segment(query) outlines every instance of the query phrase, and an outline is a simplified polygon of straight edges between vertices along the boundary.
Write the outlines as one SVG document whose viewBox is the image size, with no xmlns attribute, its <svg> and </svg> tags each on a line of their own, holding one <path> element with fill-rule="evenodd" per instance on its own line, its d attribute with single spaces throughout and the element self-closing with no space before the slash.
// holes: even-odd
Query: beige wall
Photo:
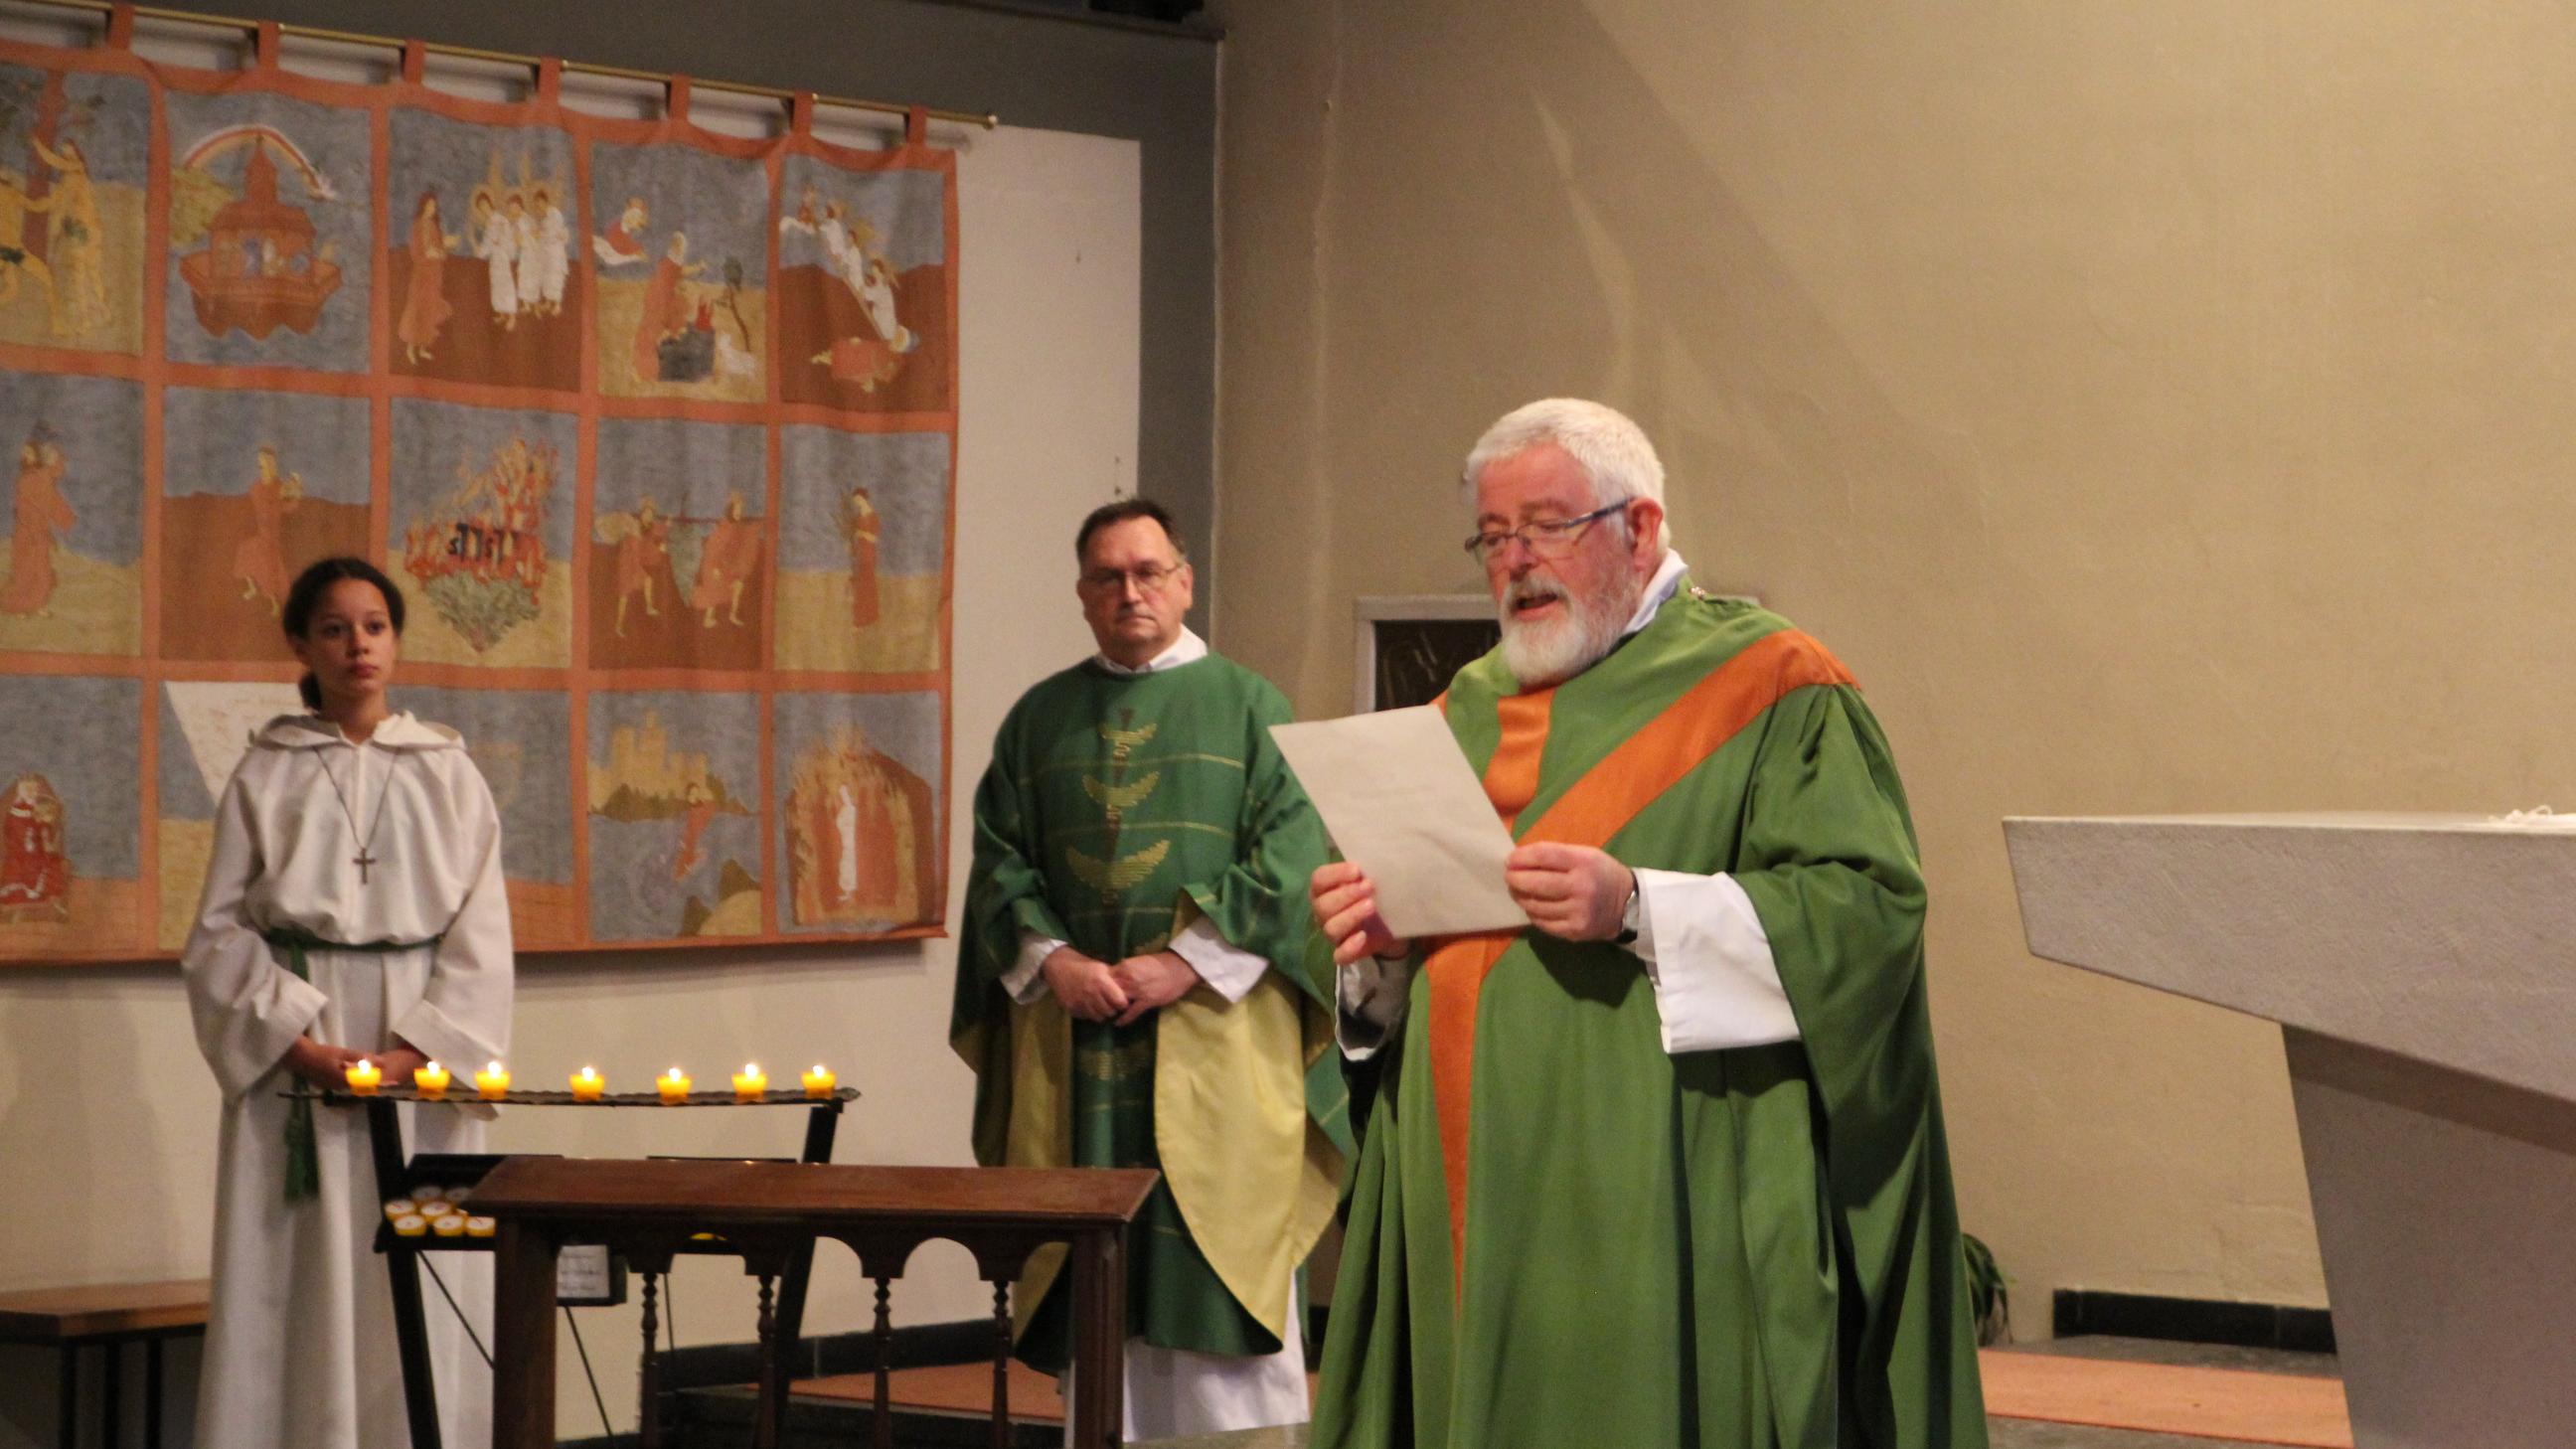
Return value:
<svg viewBox="0 0 2576 1449">
<path fill-rule="evenodd" d="M 1073 594 L 1072 532 L 1088 508 L 1136 487 L 1140 169 L 1135 142 L 1019 128 L 933 136 L 960 149 L 962 357 L 950 825 L 951 930 L 972 846 L 967 805 L 1003 713 L 1026 685 L 1091 651 Z M 218 1097 L 196 1047 L 174 967 L 0 968 L 0 1289 L 203 1276 L 208 1269 Z M 956 946 L 945 940 L 886 946 L 564 956 L 521 963 L 511 1063 L 522 1083 L 546 1085 L 587 1061 L 635 1089 L 672 1062 L 686 1063 L 703 1086 L 756 1057 L 777 1081 L 820 1059 L 864 1095 L 842 1120 L 838 1162 L 965 1164 L 973 1078 L 945 1044 Z M 621 1157 L 653 1153 L 793 1156 L 801 1145 L 802 1112 L 572 1113 L 506 1111 L 490 1135 L 492 1148 Z M 735 1264 L 710 1258 L 680 1264 L 672 1303 L 682 1345 L 749 1342 L 755 1322 L 753 1287 Z M 940 1242 L 924 1247 L 892 1301 L 902 1323 L 983 1318 L 992 1304 L 963 1249 Z M 0 1347 L 0 1449 L 52 1444 L 53 1363 L 50 1352 Z M 583 1331 L 619 1428 L 634 1424 L 636 1310 L 585 1310 Z M 847 1253 L 821 1253 L 808 1332 L 853 1332 L 872 1322 L 872 1291 Z M 598 1433 L 599 1420 L 568 1340 L 559 1355 L 559 1426 L 568 1439 Z M 184 1345 L 175 1362 L 173 1443 L 186 1443 L 196 1354 Z M 129 1396 L 139 1395 L 139 1356 L 125 1379 Z"/>
<path fill-rule="evenodd" d="M 2324 1294 L 2275 1030 L 2035 960 L 2024 953 L 1997 820 L 2007 814 L 2368 806 L 2498 809 L 2569 797 L 2570 618 L 2567 385 L 2576 321 L 2565 98 L 2576 84 L 2576 45 L 2558 8 L 2525 0 L 2467 8 L 2348 3 L 1665 3 L 1661 0 L 1232 3 L 1226 23 L 1219 641 L 1317 713 L 1345 708 L 1352 597 L 1475 589 L 1449 481 L 1474 434 L 1505 407 L 1552 392 L 1597 396 L 1634 412 L 1665 452 L 1680 547 L 1710 585 L 1755 591 L 1833 646 L 1860 674 L 1905 766 L 1931 875 L 1935 1019 L 1964 1215 L 2015 1274 L 2023 1334 L 2045 1333 L 2048 1291 L 2064 1285 L 2314 1305 Z"/>
</svg>

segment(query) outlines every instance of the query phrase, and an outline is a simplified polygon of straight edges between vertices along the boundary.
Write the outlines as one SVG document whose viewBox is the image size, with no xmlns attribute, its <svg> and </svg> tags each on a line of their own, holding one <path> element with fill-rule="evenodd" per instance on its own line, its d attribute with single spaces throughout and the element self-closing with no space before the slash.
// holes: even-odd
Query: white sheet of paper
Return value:
<svg viewBox="0 0 2576 1449">
<path fill-rule="evenodd" d="M 1375 884 L 1380 913 L 1393 935 L 1404 939 L 1526 927 L 1529 920 L 1507 893 L 1503 860 L 1515 846 L 1437 707 L 1426 705 L 1271 728 L 1275 740 L 1345 858 L 1360 865 Z"/>
</svg>

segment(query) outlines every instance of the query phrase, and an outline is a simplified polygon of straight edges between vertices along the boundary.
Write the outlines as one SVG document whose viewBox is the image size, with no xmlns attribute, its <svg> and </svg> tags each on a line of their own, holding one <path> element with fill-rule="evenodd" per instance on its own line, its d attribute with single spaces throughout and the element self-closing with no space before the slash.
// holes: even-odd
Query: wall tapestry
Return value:
<svg viewBox="0 0 2576 1449">
<path fill-rule="evenodd" d="M 740 140 L 691 126 L 684 80 L 659 121 L 608 120 L 562 107 L 552 61 L 526 104 L 482 104 L 426 89 L 417 45 L 386 86 L 328 83 L 281 70 L 272 25 L 234 73 L 161 66 L 132 55 L 129 11 L 93 51 L 0 44 L 0 442 L 15 458 L 0 590 L 0 962 L 155 958 L 181 945 L 200 889 L 217 799 L 254 723 L 295 705 L 278 610 L 298 569 L 333 552 L 376 560 L 410 599 L 396 705 L 460 729 L 501 805 L 509 899 L 523 950 L 919 936 L 939 931 L 944 893 L 957 362 L 955 157 L 925 144 L 920 113 L 890 150 L 854 151 L 815 139 L 806 97 L 776 139 Z"/>
</svg>

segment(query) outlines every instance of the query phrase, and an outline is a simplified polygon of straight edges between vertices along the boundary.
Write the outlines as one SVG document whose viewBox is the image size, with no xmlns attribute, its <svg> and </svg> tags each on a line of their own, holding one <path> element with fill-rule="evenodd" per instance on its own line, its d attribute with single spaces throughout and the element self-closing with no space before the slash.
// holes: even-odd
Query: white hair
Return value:
<svg viewBox="0 0 2576 1449">
<path fill-rule="evenodd" d="M 1521 406 L 1494 422 L 1469 451 L 1462 475 L 1462 487 L 1472 499 L 1477 477 L 1487 466 L 1543 443 L 1555 443 L 1579 464 L 1594 485 L 1596 502 L 1602 506 L 1643 497 L 1664 506 L 1664 469 L 1649 439 L 1633 420 L 1606 405 L 1582 399 L 1548 398 Z M 1669 547 L 1669 521 L 1658 525 L 1657 547 Z"/>
</svg>

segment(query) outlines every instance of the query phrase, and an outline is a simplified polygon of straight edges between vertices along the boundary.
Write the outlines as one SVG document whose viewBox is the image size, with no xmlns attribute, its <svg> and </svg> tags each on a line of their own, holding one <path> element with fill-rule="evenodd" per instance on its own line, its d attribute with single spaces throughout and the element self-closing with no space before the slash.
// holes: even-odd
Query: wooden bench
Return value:
<svg viewBox="0 0 2576 1449">
<path fill-rule="evenodd" d="M 203 1335 L 208 1313 L 209 1281 L 197 1279 L 0 1292 L 0 1342 L 54 1347 L 61 1358 L 57 1413 L 58 1441 L 63 1449 L 76 1449 L 80 1349 L 95 1345 L 103 1351 L 99 1420 L 101 1449 L 119 1449 L 123 1345 L 143 1341 L 146 1355 L 145 1444 L 151 1449 L 161 1445 L 163 1382 L 162 1345 L 168 1339 Z"/>
</svg>

